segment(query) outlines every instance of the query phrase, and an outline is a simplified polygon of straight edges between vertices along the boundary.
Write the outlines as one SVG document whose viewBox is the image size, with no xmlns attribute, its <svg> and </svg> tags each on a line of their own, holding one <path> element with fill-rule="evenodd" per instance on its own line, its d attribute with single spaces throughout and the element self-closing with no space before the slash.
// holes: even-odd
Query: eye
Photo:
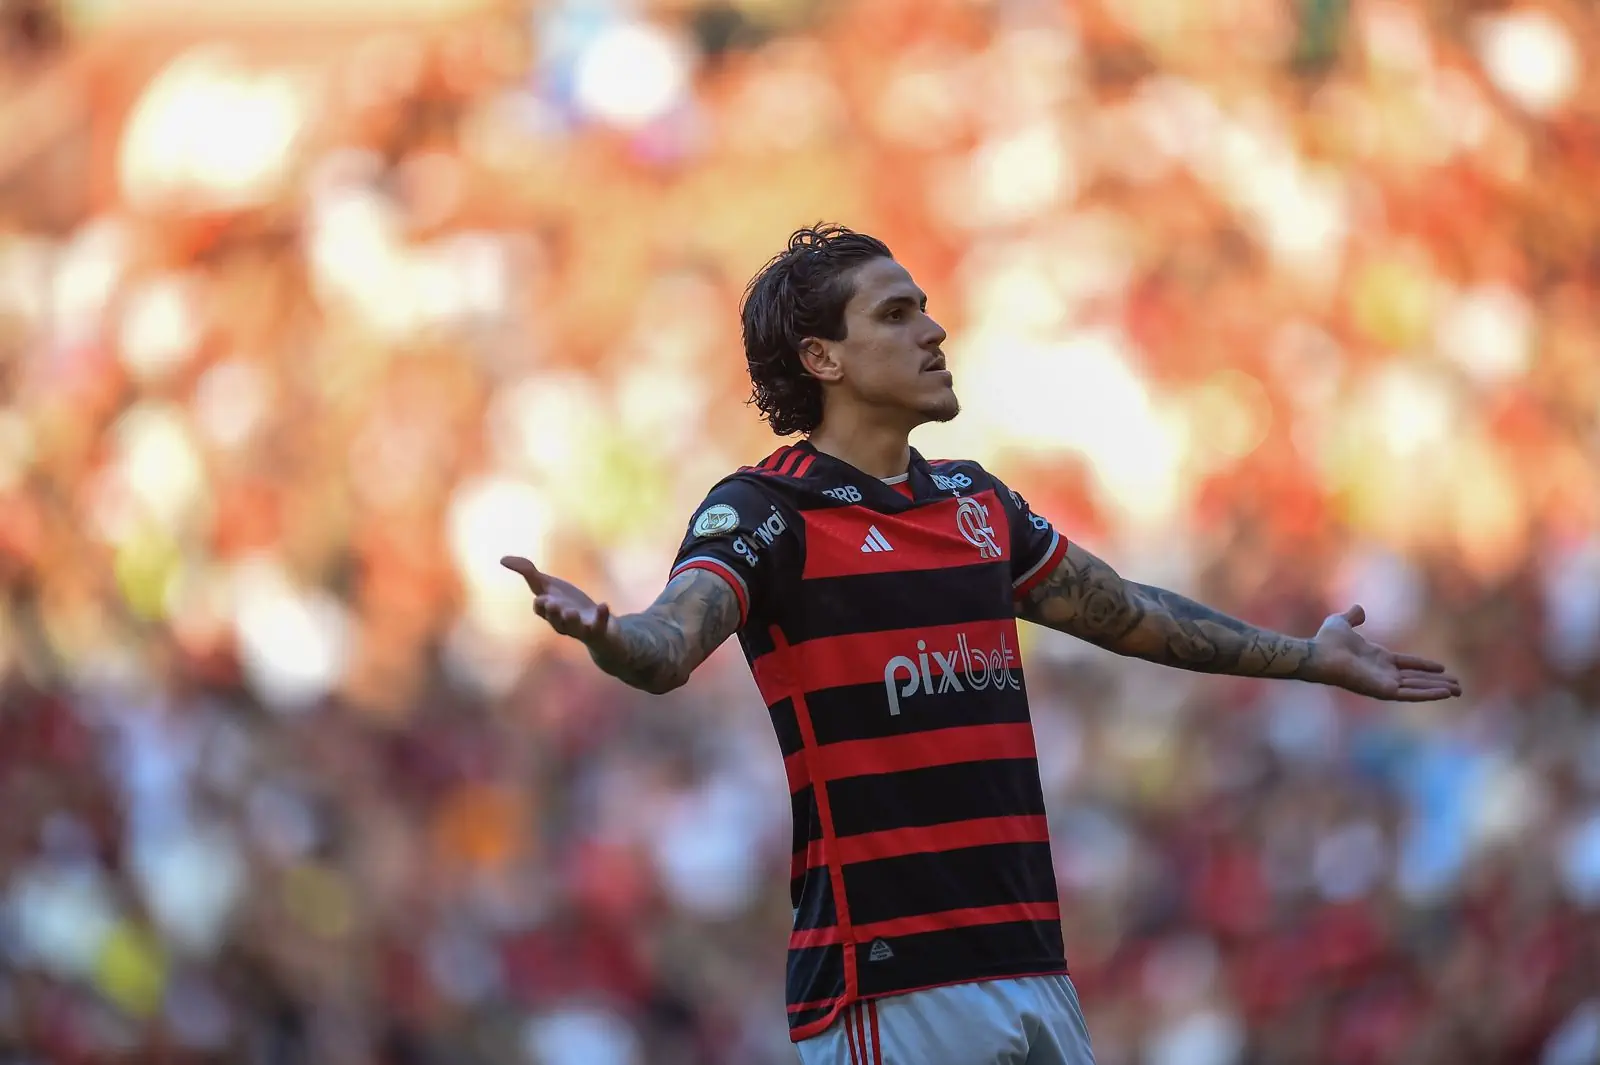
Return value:
<svg viewBox="0 0 1600 1065">
<path fill-rule="evenodd" d="M 905 312 L 901 309 L 897 308 L 886 313 L 885 319 L 892 322 L 902 320 Z"/>
</svg>

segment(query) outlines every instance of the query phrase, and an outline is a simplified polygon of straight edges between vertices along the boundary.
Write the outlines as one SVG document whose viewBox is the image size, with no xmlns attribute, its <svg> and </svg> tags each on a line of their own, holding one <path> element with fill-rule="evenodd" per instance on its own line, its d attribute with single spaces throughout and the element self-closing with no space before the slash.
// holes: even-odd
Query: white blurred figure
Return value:
<svg viewBox="0 0 1600 1065">
<path fill-rule="evenodd" d="M 1543 592 L 1547 631 L 1546 653 L 1559 668 L 1575 675 L 1600 658 L 1600 536 L 1575 544 L 1549 549 L 1540 554 L 1544 563 Z"/>
<path fill-rule="evenodd" d="M 750 908 L 762 884 L 762 804 L 751 801 L 749 790 L 725 771 L 716 771 L 695 788 L 677 797 L 670 805 L 660 830 L 653 836 L 653 855 L 665 889 L 679 908 L 704 920 L 719 921 L 733 917 Z"/>
<path fill-rule="evenodd" d="M 1144 990 L 1164 1019 L 1146 1036 L 1141 1057 L 1142 1065 L 1233 1065 L 1240 1060 L 1246 1045 L 1242 1022 L 1218 1000 L 1215 990 L 1218 962 L 1215 944 L 1199 935 L 1168 941 L 1154 949 L 1144 969 Z"/>
<path fill-rule="evenodd" d="M 1590 910 L 1600 908 L 1600 806 L 1592 809 L 1566 833 L 1559 846 L 1559 869 L 1566 895 L 1581 907 Z"/>
<path fill-rule="evenodd" d="M 615 1012 L 597 1006 L 573 1006 L 530 1019 L 524 1027 L 522 1042 L 525 1061 L 530 1065 L 639 1065 L 643 1060 L 643 1049 L 639 1035 L 626 1020 Z"/>
<path fill-rule="evenodd" d="M 1545 1046 L 1540 1059 L 1540 1065 L 1590 1065 L 1600 1059 L 1600 999 L 1591 998 L 1580 1003 L 1566 1019 L 1551 1035 Z"/>
</svg>

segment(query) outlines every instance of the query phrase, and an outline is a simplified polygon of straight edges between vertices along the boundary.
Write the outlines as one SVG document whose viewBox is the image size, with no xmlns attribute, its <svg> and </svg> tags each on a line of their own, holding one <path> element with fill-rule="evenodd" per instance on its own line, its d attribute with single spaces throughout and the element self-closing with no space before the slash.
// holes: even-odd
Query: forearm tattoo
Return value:
<svg viewBox="0 0 1600 1065">
<path fill-rule="evenodd" d="M 1171 591 L 1127 581 L 1101 560 L 1073 545 L 1051 576 L 1030 593 L 1019 612 L 1020 617 L 1067 633 L 1123 655 L 1198 672 L 1280 678 L 1308 678 L 1313 656 L 1313 642 L 1268 631 L 1231 617 Z"/>
<path fill-rule="evenodd" d="M 734 591 L 722 578 L 701 570 L 690 570 L 671 580 L 653 605 L 644 612 L 617 618 L 613 637 L 590 648 L 591 657 L 601 669 L 632 686 L 658 695 L 682 685 L 690 675 L 739 625 L 739 606 Z"/>
</svg>

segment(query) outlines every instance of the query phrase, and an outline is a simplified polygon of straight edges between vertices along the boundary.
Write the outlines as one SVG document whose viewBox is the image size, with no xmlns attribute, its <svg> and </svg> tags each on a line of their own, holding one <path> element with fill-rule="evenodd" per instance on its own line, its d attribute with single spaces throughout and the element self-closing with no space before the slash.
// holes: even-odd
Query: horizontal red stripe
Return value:
<svg viewBox="0 0 1600 1065">
<path fill-rule="evenodd" d="M 891 660 L 901 655 L 917 661 L 919 640 L 925 643 L 929 659 L 930 676 L 937 692 L 942 683 L 942 670 L 934 654 L 942 655 L 959 675 L 970 671 L 983 687 L 993 686 L 992 666 L 997 663 L 1005 670 L 1021 670 L 1015 619 L 826 637 L 798 643 L 755 659 L 751 670 L 763 698 L 770 706 L 798 690 L 809 691 L 856 684 L 885 684 L 885 672 Z M 896 682 L 903 687 L 908 680 L 902 668 Z M 981 665 L 976 656 L 983 652 Z M 963 677 L 963 688 L 970 687 Z"/>
<path fill-rule="evenodd" d="M 803 750 L 783 759 L 791 795 L 817 780 L 827 781 L 872 774 L 890 773 L 992 759 L 1031 758 L 1037 756 L 1034 736 L 1030 722 L 956 727 L 829 744 L 813 750 L 809 757 Z"/>
<path fill-rule="evenodd" d="M 812 752 L 811 766 L 813 779 L 828 781 L 864 775 L 905 772 L 937 766 L 996 759 L 1031 758 L 1037 756 L 1031 722 L 1020 722 L 940 729 L 872 739 L 841 742 L 823 746 Z"/>
<path fill-rule="evenodd" d="M 806 511 L 806 556 L 802 579 L 814 579 L 872 573 L 885 573 L 946 568 L 988 562 L 1007 562 L 1011 556 L 1005 511 L 991 490 L 969 497 L 985 508 L 987 516 L 976 522 L 959 518 L 964 499 L 951 498 L 920 506 L 898 515 L 882 514 L 857 505 Z M 861 549 L 872 527 L 876 527 L 893 550 L 865 552 Z M 986 553 L 979 543 L 993 544 Z M 979 542 L 967 539 L 972 534 Z"/>
<path fill-rule="evenodd" d="M 1058 902 L 1016 903 L 952 910 L 854 925 L 856 942 L 868 942 L 876 938 L 888 938 L 955 929 L 1024 921 L 1060 921 L 1060 911 Z M 791 950 L 831 945 L 842 942 L 842 931 L 836 926 L 822 929 L 798 930 L 791 933 L 789 945 Z"/>
<path fill-rule="evenodd" d="M 838 860 L 844 865 L 921 853 L 946 852 L 970 847 L 1022 843 L 1049 843 L 1049 831 L 1046 817 L 1039 815 L 1020 815 L 977 819 L 926 826 L 915 826 L 837 838 Z M 813 843 L 792 855 L 790 878 L 802 876 L 810 868 L 822 865 L 825 857 L 821 847 Z"/>
<path fill-rule="evenodd" d="M 896 857 L 912 854 L 955 850 L 970 847 L 1014 843 L 1046 843 L 1050 840 L 1047 819 L 1042 814 L 974 819 L 930 826 L 918 826 L 838 838 L 839 860 L 845 864 Z"/>
</svg>

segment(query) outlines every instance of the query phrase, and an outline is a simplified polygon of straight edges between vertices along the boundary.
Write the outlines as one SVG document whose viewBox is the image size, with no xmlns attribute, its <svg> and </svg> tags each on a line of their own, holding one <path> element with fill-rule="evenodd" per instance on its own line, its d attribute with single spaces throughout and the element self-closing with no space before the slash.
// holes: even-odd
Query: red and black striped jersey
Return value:
<svg viewBox="0 0 1600 1065">
<path fill-rule="evenodd" d="M 672 573 L 698 567 L 721 575 L 735 589 L 741 608 L 740 641 L 777 733 L 790 784 L 794 829 L 787 992 L 791 1036 L 797 1041 L 825 1029 L 845 1006 L 858 1000 L 964 981 L 1065 972 L 1059 905 L 1016 629 L 1016 601 L 1050 573 L 1067 548 L 1052 526 L 976 462 L 924 460 L 914 449 L 905 482 L 892 486 L 801 442 L 725 479 L 711 491 L 687 532 Z"/>
</svg>

